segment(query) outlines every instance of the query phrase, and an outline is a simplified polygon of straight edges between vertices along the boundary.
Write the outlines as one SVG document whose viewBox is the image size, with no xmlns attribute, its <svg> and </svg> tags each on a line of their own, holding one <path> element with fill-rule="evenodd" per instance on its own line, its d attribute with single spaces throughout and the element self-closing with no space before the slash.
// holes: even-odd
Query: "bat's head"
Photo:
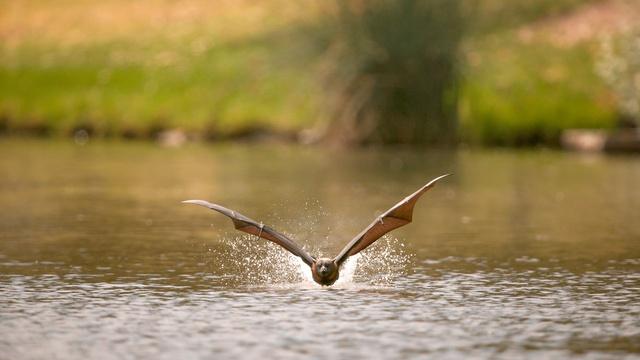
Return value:
<svg viewBox="0 0 640 360">
<path fill-rule="evenodd" d="M 321 258 L 316 261 L 316 267 L 317 271 L 320 276 L 325 277 L 337 271 L 337 266 L 333 260 L 328 258 Z"/>
<path fill-rule="evenodd" d="M 333 259 L 325 258 L 320 258 L 314 263 L 312 267 L 312 271 L 313 277 L 315 281 L 322 285 L 331 285 L 338 279 L 339 275 L 339 268 Z"/>
</svg>

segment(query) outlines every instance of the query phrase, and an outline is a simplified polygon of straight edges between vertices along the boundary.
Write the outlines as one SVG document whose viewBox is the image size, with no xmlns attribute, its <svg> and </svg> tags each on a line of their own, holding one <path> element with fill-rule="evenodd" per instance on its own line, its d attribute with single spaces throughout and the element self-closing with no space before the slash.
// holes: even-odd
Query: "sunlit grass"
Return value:
<svg viewBox="0 0 640 360">
<path fill-rule="evenodd" d="M 324 51 L 331 33 L 320 19 L 322 5 L 311 3 L 293 7 L 280 0 L 262 2 L 230 1 L 211 2 L 196 0 L 178 2 L 151 0 L 133 2 L 114 0 L 105 2 L 24 0 L 0 2 L 0 129 L 64 135 L 80 128 L 88 129 L 98 135 L 147 137 L 164 128 L 181 128 L 191 132 L 222 136 L 258 127 L 281 131 L 296 131 L 330 118 L 330 112 L 321 105 L 326 97 L 318 83 L 318 70 L 327 57 Z M 478 25 L 466 41 L 464 75 L 460 84 L 460 131 L 463 141 L 490 144 L 526 144 L 556 141 L 561 130 L 568 127 L 611 127 L 614 120 L 614 107 L 608 91 L 594 72 L 591 44 L 565 48 L 555 47 L 542 41 L 523 43 L 516 35 L 518 25 L 565 12 L 590 0 L 537 1 L 525 3 L 492 0 L 478 3 L 477 18 L 494 25 Z"/>
<path fill-rule="evenodd" d="M 486 40 L 482 43 L 472 45 L 468 55 L 461 105 L 463 139 L 469 142 L 509 145 L 526 145 L 540 143 L 556 143 L 563 128 L 608 128 L 614 125 L 614 108 L 609 91 L 594 72 L 593 55 L 589 45 L 584 45 L 567 49 L 561 49 L 545 43 L 535 42 L 528 44 L 521 43 L 511 36 L 505 35 Z"/>
<path fill-rule="evenodd" d="M 228 44 L 207 43 L 195 54 L 190 47 L 165 47 L 160 43 L 148 42 L 143 44 L 116 42 L 76 47 L 62 51 L 39 46 L 25 46 L 9 55 L 4 54 L 0 67 L 0 112 L 7 114 L 11 127 L 20 127 L 21 122 L 39 122 L 49 127 L 52 132 L 65 132 L 79 125 L 89 125 L 99 133 L 112 134 L 121 131 L 143 132 L 151 125 L 167 127 L 181 127 L 191 130 L 215 129 L 222 132 L 234 131 L 240 127 L 260 124 L 277 128 L 298 128 L 310 122 L 311 105 L 310 94 L 314 88 L 310 78 L 300 77 L 301 69 L 294 66 L 282 67 L 272 53 L 278 40 L 259 40 Z"/>
<path fill-rule="evenodd" d="M 261 4 L 244 1 L 221 1 L 213 3 L 197 0 L 178 2 L 147 0 L 132 2 L 115 0 L 102 3 L 87 1 L 66 2 L 32 1 L 0 3 L 0 35 L 7 40 L 0 44 L 0 114 L 10 129 L 64 134 L 78 127 L 87 127 L 98 134 L 144 136 L 159 128 L 178 127 L 186 130 L 224 134 L 250 127 L 265 127 L 280 130 L 299 129 L 313 121 L 312 99 L 315 88 L 311 76 L 301 76 L 304 72 L 296 61 L 283 62 L 291 52 L 290 37 L 296 35 L 296 29 L 312 12 L 296 14 L 297 5 L 282 9 L 283 2 L 276 0 Z M 270 17 L 276 10 L 280 16 Z"/>
</svg>

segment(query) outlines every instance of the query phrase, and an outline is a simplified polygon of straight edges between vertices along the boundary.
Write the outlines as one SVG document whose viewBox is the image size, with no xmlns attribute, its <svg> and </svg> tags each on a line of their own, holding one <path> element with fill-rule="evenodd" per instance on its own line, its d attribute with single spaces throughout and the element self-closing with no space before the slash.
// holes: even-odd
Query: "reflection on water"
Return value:
<svg viewBox="0 0 640 360">
<path fill-rule="evenodd" d="M 528 356 L 613 358 L 640 354 L 640 225 L 636 225 L 640 201 L 640 157 L 590 157 L 547 151 L 496 151 L 414 152 L 403 150 L 340 152 L 294 147 L 245 145 L 191 146 L 181 149 L 160 149 L 148 144 L 94 143 L 84 146 L 28 140 L 1 140 L 0 145 L 0 349 L 1 358 L 233 358 L 321 356 L 365 358 L 432 355 L 439 358 Z M 430 179 L 445 172 L 455 173 L 423 197 L 416 207 L 414 222 L 379 241 L 341 272 L 342 281 L 328 289 L 310 282 L 308 270 L 299 260 L 270 243 L 234 232 L 228 219 L 216 213 L 180 204 L 186 198 L 203 198 L 229 206 L 290 235 L 314 255 L 333 256 L 374 217 Z"/>
</svg>

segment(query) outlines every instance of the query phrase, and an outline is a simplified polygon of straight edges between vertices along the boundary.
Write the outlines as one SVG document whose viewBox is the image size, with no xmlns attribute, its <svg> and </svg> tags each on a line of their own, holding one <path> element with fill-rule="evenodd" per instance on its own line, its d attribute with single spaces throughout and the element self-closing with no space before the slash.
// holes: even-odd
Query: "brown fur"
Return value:
<svg viewBox="0 0 640 360">
<path fill-rule="evenodd" d="M 328 286 L 335 283 L 339 277 L 339 267 L 334 260 L 327 258 L 322 258 L 317 260 L 313 263 L 311 267 L 313 279 L 318 283 L 324 286 Z M 326 266 L 328 272 L 324 273 L 321 273 L 322 266 Z"/>
</svg>

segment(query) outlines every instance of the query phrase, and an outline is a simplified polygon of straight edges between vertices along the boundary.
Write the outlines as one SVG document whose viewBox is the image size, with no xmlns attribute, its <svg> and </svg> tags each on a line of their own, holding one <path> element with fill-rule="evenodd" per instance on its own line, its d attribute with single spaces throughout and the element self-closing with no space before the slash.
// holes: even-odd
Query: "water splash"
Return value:
<svg viewBox="0 0 640 360">
<path fill-rule="evenodd" d="M 277 245 L 250 235 L 224 236 L 220 241 L 220 246 L 209 250 L 211 256 L 208 262 L 212 271 L 229 275 L 227 283 L 246 284 L 271 284 L 300 282 L 304 280 L 299 269 L 298 262 L 302 262 L 299 258 L 287 252 Z"/>
<path fill-rule="evenodd" d="M 360 257 L 356 259 L 358 265 L 353 275 L 353 282 L 366 282 L 375 285 L 387 285 L 391 283 L 399 277 L 405 275 L 414 255 L 406 251 L 404 243 L 391 235 L 387 234 L 363 252 L 359 253 Z"/>
<path fill-rule="evenodd" d="M 225 273 L 226 284 L 231 285 L 231 283 L 255 286 L 293 286 L 305 288 L 320 287 L 313 280 L 309 267 L 299 258 L 287 252 L 277 245 L 270 242 L 258 239 L 254 236 L 244 235 L 225 237 L 220 240 L 220 247 L 209 250 L 212 255 L 208 263 L 212 271 Z M 412 256 L 405 252 L 403 243 L 396 239 L 387 235 L 366 250 L 350 258 L 342 265 L 339 278 L 335 285 L 339 287 L 350 287 L 356 284 L 381 285 L 389 284 L 396 278 L 406 273 L 407 266 Z"/>
<path fill-rule="evenodd" d="M 340 277 L 336 283 L 339 286 L 343 286 L 349 284 L 354 283 L 354 275 L 356 271 L 359 259 L 362 257 L 362 252 L 347 259 L 341 268 L 340 273 Z"/>
</svg>

